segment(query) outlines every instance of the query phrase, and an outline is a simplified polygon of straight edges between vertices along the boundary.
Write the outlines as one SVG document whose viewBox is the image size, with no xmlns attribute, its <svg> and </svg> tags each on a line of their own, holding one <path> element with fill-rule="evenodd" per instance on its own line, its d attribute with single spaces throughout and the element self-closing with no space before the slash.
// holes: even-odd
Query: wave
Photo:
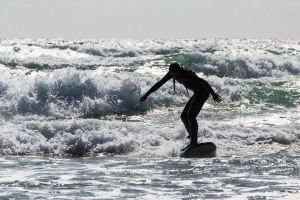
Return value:
<svg viewBox="0 0 300 200">
<path fill-rule="evenodd" d="M 182 107 L 188 100 L 191 96 L 192 92 L 187 93 L 186 89 L 181 84 L 176 84 L 177 96 L 174 92 L 172 82 L 173 81 L 169 81 L 158 90 L 150 95 L 147 100 L 140 105 L 139 100 L 163 75 L 140 74 L 135 72 L 121 73 L 97 73 L 97 71 L 83 71 L 72 68 L 67 68 L 52 71 L 51 73 L 39 73 L 35 75 L 27 76 L 14 75 L 4 70 L 2 79 L 0 81 L 0 115 L 8 120 L 19 116 L 28 117 L 36 115 L 54 119 L 85 118 L 96 118 L 119 114 L 128 114 L 132 112 L 137 112 L 141 114 L 145 111 L 150 109 L 168 107 Z M 253 107 L 264 109 L 267 104 L 270 107 L 283 106 L 287 108 L 294 107 L 298 107 L 300 95 L 298 89 L 298 82 L 297 78 L 281 79 L 261 78 L 263 79 L 235 79 L 227 77 L 221 78 L 214 76 L 205 77 L 201 76 L 211 84 L 215 91 L 223 97 L 223 101 L 222 105 L 213 105 L 220 109 L 225 108 L 238 109 L 242 106 Z"/>
<path fill-rule="evenodd" d="M 146 123 L 134 122 L 107 121 L 92 119 L 84 120 L 72 120 L 65 122 L 61 121 L 49 122 L 41 122 L 33 121 L 11 124 L 12 123 L 1 124 L 0 137 L 0 154 L 4 155 L 29 154 L 52 154 L 56 155 L 73 154 L 93 154 L 97 153 L 145 157 L 155 156 L 156 157 L 173 156 L 177 157 L 181 146 L 183 146 L 187 143 L 185 130 L 182 124 L 178 122 L 176 127 L 171 129 L 162 129 Z M 210 141 L 215 143 L 218 147 L 219 153 L 224 154 L 232 148 L 236 150 L 243 149 L 247 146 L 260 145 L 274 143 L 287 145 L 299 141 L 300 137 L 300 133 L 297 124 L 282 126 L 269 126 L 259 127 L 255 126 L 251 127 L 240 124 L 226 125 L 202 120 L 198 133 L 199 139 L 203 142 Z"/>
<path fill-rule="evenodd" d="M 120 66 L 120 64 L 125 65 L 136 65 L 135 63 L 139 62 L 141 58 L 126 58 L 128 57 L 120 58 L 115 58 L 111 57 L 105 58 L 90 56 L 84 53 L 77 52 L 69 49 L 62 50 L 58 49 L 46 49 L 39 47 L 34 46 L 28 47 L 29 46 L 21 47 L 24 50 L 19 50 L 17 53 L 12 46 L 8 46 L 0 48 L 0 63 L 10 68 L 14 69 L 19 66 L 24 67 L 28 69 L 40 70 L 53 69 L 59 69 L 68 67 L 72 67 L 78 69 L 95 69 L 100 66 Z"/>
<path fill-rule="evenodd" d="M 146 40 L 123 40 L 111 39 L 93 40 L 89 39 L 85 40 L 62 40 L 54 39 L 50 40 L 34 39 L 18 39 L 13 40 L 7 39 L 2 39 L 0 45 L 0 63 L 12 69 L 22 66 L 28 69 L 37 70 L 60 69 L 68 67 L 79 69 L 96 69 L 103 66 L 131 67 L 135 68 L 154 65 L 153 62 L 158 61 L 165 67 L 172 61 L 178 61 L 184 66 L 192 69 L 198 72 L 202 71 L 205 75 L 216 75 L 219 77 L 246 78 L 275 77 L 282 77 L 288 75 L 294 75 L 299 76 L 300 72 L 300 48 L 297 40 L 253 40 L 249 39 L 241 40 L 228 40 L 224 39 L 204 40 L 189 39 L 159 40 L 150 39 Z"/>
<path fill-rule="evenodd" d="M 157 81 L 150 77 L 138 77 L 135 75 L 123 73 L 98 74 L 90 71 L 81 71 L 71 68 L 66 69 L 56 70 L 52 73 L 40 74 L 37 76 L 26 76 L 22 79 L 8 74 L 0 81 L 0 90 L 1 94 L 0 99 L 1 103 L 0 108 L 1 115 L 6 118 L 10 118 L 19 115 L 27 116 L 32 115 L 37 115 L 54 118 L 89 117 L 96 117 L 121 113 L 128 112 L 133 109 L 144 110 L 156 106 L 175 104 L 180 103 L 180 99 L 174 99 L 173 94 L 172 87 L 164 85 L 161 90 L 150 97 L 148 101 L 142 105 L 139 105 L 139 100 L 142 94 Z"/>
<path fill-rule="evenodd" d="M 158 132 L 143 123 L 127 123 L 116 121 L 109 121 L 93 120 L 76 120 L 69 122 L 26 122 L 25 124 L 12 126 L 2 126 L 0 140 L 0 154 L 32 154 L 41 153 L 64 154 L 69 153 L 73 154 L 92 153 L 103 153 L 126 154 L 134 151 L 138 148 L 141 147 L 149 149 L 154 146 L 159 146 L 164 139 Z M 150 132 L 153 134 L 145 134 Z"/>
<path fill-rule="evenodd" d="M 279 58 L 277 57 L 263 55 L 257 56 L 240 54 L 236 55 L 221 55 L 217 54 L 197 53 L 188 54 L 178 55 L 165 59 L 167 63 L 171 61 L 176 61 L 180 63 L 184 66 L 188 68 L 192 69 L 197 72 L 201 72 L 207 75 L 215 75 L 219 77 L 226 77 L 248 79 L 252 78 L 271 77 L 282 77 L 292 75 L 300 76 L 300 57 L 296 57 L 284 56 Z"/>
<path fill-rule="evenodd" d="M 168 70 L 167 66 L 172 61 L 179 61 L 183 66 L 193 69 L 201 77 L 208 81 L 215 91 L 223 97 L 222 103 L 218 104 L 209 99 L 197 119 L 199 123 L 198 138 L 204 142 L 209 141 L 217 144 L 220 153 L 229 151 L 233 147 L 235 152 L 245 149 L 250 151 L 253 146 L 275 143 L 288 146 L 299 141 L 299 89 L 300 49 L 298 40 L 229 40 L 223 39 L 209 40 L 185 39 L 163 40 L 129 40 L 107 39 L 98 40 L 22 39 L 1 39 L 0 47 L 0 155 L 31 154 L 105 154 L 137 156 L 178 156 L 179 148 L 187 143 L 185 128 L 179 119 L 183 107 L 191 96 L 182 85 L 176 84 L 176 95 L 171 80 L 149 96 L 147 100 L 140 105 L 139 100 Z"/>
<path fill-rule="evenodd" d="M 12 39 L 3 39 L 0 44 L 0 64 L 2 64 L 13 69 L 17 66 L 23 66 L 29 69 L 41 70 L 50 69 L 59 69 L 67 67 L 73 67 L 79 69 L 94 69 L 100 66 L 139 66 L 151 61 L 182 52 L 188 51 L 191 47 L 190 41 L 171 40 L 116 40 L 112 39 L 100 40 L 58 40 L 54 39 L 50 40 L 35 39 L 20 39 L 16 40 Z M 204 44 L 199 47 L 197 47 L 198 51 L 213 51 L 214 47 L 214 44 Z M 193 44 L 195 48 L 197 45 Z"/>
</svg>

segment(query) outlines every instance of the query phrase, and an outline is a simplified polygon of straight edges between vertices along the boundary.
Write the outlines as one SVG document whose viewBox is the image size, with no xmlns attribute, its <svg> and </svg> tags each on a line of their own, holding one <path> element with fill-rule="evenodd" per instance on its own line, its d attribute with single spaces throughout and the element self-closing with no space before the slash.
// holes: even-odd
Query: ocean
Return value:
<svg viewBox="0 0 300 200">
<path fill-rule="evenodd" d="M 292 39 L 96 39 L 0 39 L 0 199 L 126 199 L 131 198 L 146 199 L 300 199 L 300 142 L 300 89 L 300 40 Z M 217 146 L 216 157 L 196 159 L 179 157 L 179 150 L 188 144 L 187 133 L 179 117 L 192 92 L 187 92 L 184 86 L 176 83 L 176 94 L 170 80 L 140 105 L 140 98 L 168 72 L 168 66 L 173 61 L 177 61 L 183 66 L 196 72 L 198 76 L 206 80 L 223 99 L 221 103 L 214 102 L 210 96 L 197 118 L 199 126 L 198 142 L 214 142 Z"/>
</svg>

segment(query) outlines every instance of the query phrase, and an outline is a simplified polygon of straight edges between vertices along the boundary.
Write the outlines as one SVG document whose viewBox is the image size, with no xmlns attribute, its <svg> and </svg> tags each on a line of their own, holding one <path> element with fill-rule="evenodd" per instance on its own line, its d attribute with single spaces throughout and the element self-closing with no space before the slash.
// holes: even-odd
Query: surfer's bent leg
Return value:
<svg viewBox="0 0 300 200">
<path fill-rule="evenodd" d="M 191 135 L 190 128 L 188 119 L 187 114 L 188 116 L 188 112 L 190 108 L 191 103 L 195 95 L 193 95 L 189 100 L 184 108 L 183 112 L 181 114 L 181 116 L 180 116 L 183 123 L 188 133 L 190 139 Z"/>
<path fill-rule="evenodd" d="M 191 138 L 190 145 L 198 144 L 197 143 L 198 124 L 196 118 L 209 96 L 209 93 L 205 91 L 206 92 L 202 92 L 202 91 L 194 94 L 192 97 L 188 102 L 185 107 L 181 115 L 181 118 Z"/>
</svg>

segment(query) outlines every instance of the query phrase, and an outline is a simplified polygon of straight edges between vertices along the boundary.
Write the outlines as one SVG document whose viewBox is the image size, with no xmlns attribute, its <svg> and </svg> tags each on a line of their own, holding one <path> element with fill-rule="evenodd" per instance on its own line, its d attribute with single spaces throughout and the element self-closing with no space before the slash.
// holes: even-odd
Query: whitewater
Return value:
<svg viewBox="0 0 300 200">
<path fill-rule="evenodd" d="M 135 39 L 0 39 L 0 199 L 120 199 L 125 198 L 156 199 L 300 199 L 300 175 L 299 171 L 300 157 L 300 118 L 299 114 L 300 92 L 300 40 L 291 39 Z M 180 114 L 192 93 L 177 83 L 175 94 L 172 81 L 168 82 L 148 97 L 147 101 L 140 104 L 140 98 L 158 81 L 168 72 L 168 66 L 173 61 L 177 61 L 183 66 L 194 71 L 211 85 L 215 92 L 222 96 L 223 102 L 217 103 L 209 98 L 197 118 L 199 126 L 198 142 L 214 142 L 217 146 L 216 158 L 186 159 L 178 157 L 180 149 L 188 144 L 187 133 L 180 119 Z"/>
</svg>

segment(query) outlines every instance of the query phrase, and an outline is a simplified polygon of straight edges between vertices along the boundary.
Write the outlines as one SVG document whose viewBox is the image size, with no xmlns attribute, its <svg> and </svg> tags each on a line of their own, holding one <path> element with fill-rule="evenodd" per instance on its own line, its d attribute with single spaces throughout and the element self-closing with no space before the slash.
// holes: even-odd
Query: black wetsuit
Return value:
<svg viewBox="0 0 300 200">
<path fill-rule="evenodd" d="M 192 71 L 188 69 L 183 68 L 177 81 L 178 82 L 194 92 L 194 95 L 190 98 L 185 107 L 181 115 L 181 119 L 183 122 L 191 138 L 190 145 L 198 144 L 197 143 L 198 124 L 196 118 L 200 111 L 203 105 L 209 97 L 209 93 L 214 93 L 211 87 L 206 81 L 199 77 Z M 152 87 L 147 93 L 148 95 L 155 91 L 159 88 L 166 82 L 172 78 L 171 74 L 169 71 L 165 76 Z"/>
</svg>

